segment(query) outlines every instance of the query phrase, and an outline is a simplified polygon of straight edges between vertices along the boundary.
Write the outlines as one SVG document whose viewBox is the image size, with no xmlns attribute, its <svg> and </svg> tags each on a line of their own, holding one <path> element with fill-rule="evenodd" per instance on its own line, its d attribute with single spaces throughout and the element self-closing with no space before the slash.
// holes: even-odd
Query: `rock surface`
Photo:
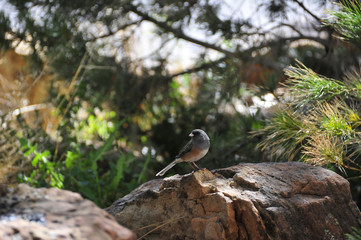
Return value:
<svg viewBox="0 0 361 240">
<path fill-rule="evenodd" d="M 351 232 L 351 227 L 361 227 L 359 223 L 361 216 L 356 204 L 352 201 L 348 182 L 344 178 L 329 170 L 300 163 L 261 163 L 259 164 L 242 164 L 232 167 L 213 171 L 203 170 L 182 176 L 178 175 L 163 179 L 158 179 L 147 182 L 126 196 L 113 203 L 107 210 L 123 225 L 134 230 L 139 237 L 147 234 L 144 239 L 243 239 L 251 240 L 272 239 L 299 240 L 344 239 L 345 233 Z"/>
<path fill-rule="evenodd" d="M 135 239 L 135 235 L 129 230 L 119 225 L 114 218 L 91 202 L 82 198 L 79 194 L 68 191 L 55 189 L 47 189 L 43 188 L 37 189 L 32 188 L 25 184 L 21 184 L 13 189 L 9 189 L 2 185 L 0 187 L 0 240 L 27 239 L 35 239 L 39 240 L 58 239 L 97 240 L 126 239 Z"/>
</svg>

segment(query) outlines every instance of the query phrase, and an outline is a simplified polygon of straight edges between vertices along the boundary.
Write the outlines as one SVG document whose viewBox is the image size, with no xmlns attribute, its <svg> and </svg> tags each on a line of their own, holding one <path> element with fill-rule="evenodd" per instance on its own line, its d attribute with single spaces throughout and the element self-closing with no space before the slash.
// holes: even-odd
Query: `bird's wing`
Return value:
<svg viewBox="0 0 361 240">
<path fill-rule="evenodd" d="M 187 153 L 191 151 L 193 146 L 192 140 L 190 140 L 181 150 L 177 156 L 175 157 L 176 159 L 181 158 Z"/>
</svg>

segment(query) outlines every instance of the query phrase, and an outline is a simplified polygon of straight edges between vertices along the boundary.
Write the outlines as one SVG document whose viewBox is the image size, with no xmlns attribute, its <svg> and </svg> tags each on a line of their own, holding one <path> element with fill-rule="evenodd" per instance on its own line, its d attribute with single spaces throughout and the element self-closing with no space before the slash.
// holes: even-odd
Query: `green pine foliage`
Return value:
<svg viewBox="0 0 361 240">
<path fill-rule="evenodd" d="M 268 120 L 266 126 L 256 134 L 265 136 L 258 146 L 272 157 L 286 161 L 299 160 L 315 165 L 325 166 L 342 174 L 349 179 L 354 196 L 358 199 L 361 173 L 361 127 L 361 72 L 352 68 L 347 70 L 342 79 L 336 79 L 319 74 L 297 60 L 297 65 L 286 69 L 284 74 L 288 77 L 285 83 L 289 98 L 285 107 Z M 331 12 L 332 18 L 324 22 L 333 27 L 345 40 L 349 40 L 361 47 L 361 3 L 357 1 L 345 1 L 340 10 Z M 345 236 L 349 240 L 361 239 L 361 230 L 354 228 L 352 233 Z"/>
<path fill-rule="evenodd" d="M 361 10 L 359 1 L 353 1 L 345 1 L 341 6 L 341 11 L 331 11 L 332 18 L 325 22 L 329 24 L 346 40 L 350 40 L 358 44 L 361 44 Z"/>
<path fill-rule="evenodd" d="M 274 117 L 269 120 L 264 128 L 258 131 L 258 134 L 266 135 L 262 142 L 258 145 L 262 150 L 270 153 L 272 157 L 274 157 L 278 159 L 282 157 L 282 158 L 292 160 L 297 156 L 302 148 L 302 144 L 304 143 L 308 136 L 310 131 L 314 131 L 313 127 L 302 121 L 301 116 L 296 112 L 289 110 L 277 112 Z"/>
<path fill-rule="evenodd" d="M 259 146 L 262 150 L 268 152 L 273 156 L 279 159 L 289 161 L 296 159 L 305 161 L 313 164 L 325 166 L 329 164 L 333 164 L 341 168 L 356 170 L 361 173 L 359 162 L 359 147 L 355 143 L 359 142 L 361 119 L 360 105 L 361 106 L 360 90 L 357 86 L 361 76 L 353 74 L 352 77 L 347 77 L 342 81 L 324 77 L 316 73 L 303 65 L 299 65 L 285 71 L 289 78 L 285 84 L 288 87 L 291 100 L 285 110 L 281 110 L 277 113 L 267 123 L 264 129 L 257 132 L 265 136 Z"/>
<path fill-rule="evenodd" d="M 352 70 L 339 80 L 320 75 L 297 60 L 297 65 L 286 68 L 285 73 L 288 78 L 285 83 L 290 98 L 284 110 L 280 110 L 274 117 L 269 120 L 265 128 L 257 132 L 265 136 L 259 147 L 273 156 L 289 161 L 296 160 L 302 160 L 313 164 L 331 167 L 335 166 L 343 170 L 353 170 L 360 174 L 361 168 L 360 148 L 361 124 L 361 75 L 359 71 Z M 355 40 L 361 36 L 361 32 L 358 32 L 361 15 L 361 4 L 353 3 L 345 4 L 340 11 L 332 12 L 334 19 L 332 26 L 347 38 Z"/>
<path fill-rule="evenodd" d="M 346 239 L 349 240 L 361 240 L 361 230 L 359 229 L 353 228 L 353 232 L 350 234 L 346 234 Z"/>
<path fill-rule="evenodd" d="M 285 74 L 288 78 L 286 84 L 288 88 L 293 99 L 294 103 L 297 107 L 302 107 L 306 105 L 324 101 L 328 101 L 332 99 L 337 96 L 344 96 L 348 95 L 351 89 L 347 88 L 343 82 L 333 79 L 322 76 L 316 73 L 311 69 L 306 67 L 305 65 L 298 61 L 297 60 L 298 65 L 285 70 Z"/>
</svg>

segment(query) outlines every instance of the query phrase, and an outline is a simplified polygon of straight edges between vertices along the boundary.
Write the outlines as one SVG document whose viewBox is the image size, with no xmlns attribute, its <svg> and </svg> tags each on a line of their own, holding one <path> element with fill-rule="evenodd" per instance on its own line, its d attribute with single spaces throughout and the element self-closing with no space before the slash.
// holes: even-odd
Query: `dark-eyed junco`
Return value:
<svg viewBox="0 0 361 240">
<path fill-rule="evenodd" d="M 156 176 L 161 176 L 165 174 L 171 168 L 178 163 L 183 162 L 193 163 L 196 168 L 199 169 L 197 165 L 194 162 L 199 160 L 204 157 L 207 153 L 209 149 L 210 145 L 210 140 L 208 136 L 203 130 L 199 129 L 195 129 L 188 135 L 192 138 L 191 139 L 182 149 L 179 154 L 174 158 L 176 159 L 158 173 L 157 172 Z"/>
</svg>

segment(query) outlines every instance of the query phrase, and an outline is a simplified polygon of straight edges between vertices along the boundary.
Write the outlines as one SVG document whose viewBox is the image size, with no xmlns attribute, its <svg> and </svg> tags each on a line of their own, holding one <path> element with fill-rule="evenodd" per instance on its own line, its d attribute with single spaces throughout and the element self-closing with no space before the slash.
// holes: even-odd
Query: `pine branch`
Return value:
<svg viewBox="0 0 361 240">
<path fill-rule="evenodd" d="M 294 0 L 294 2 L 298 4 L 302 9 L 315 19 L 319 22 L 321 22 L 321 19 L 314 14 L 307 8 L 305 6 L 303 3 L 297 0 Z"/>
<path fill-rule="evenodd" d="M 232 56 L 233 52 L 227 50 L 213 44 L 191 37 L 187 35 L 180 29 L 176 29 L 170 26 L 165 22 L 159 21 L 156 19 L 143 12 L 138 10 L 137 7 L 132 5 L 129 10 L 141 17 L 142 19 L 153 23 L 167 32 L 171 33 L 176 37 L 187 41 L 204 47 L 207 48 L 223 53 L 228 56 Z"/>
<path fill-rule="evenodd" d="M 85 39 L 85 41 L 89 42 L 93 42 L 99 39 L 103 39 L 114 35 L 119 32 L 124 30 L 129 27 L 135 25 L 139 24 L 143 21 L 142 19 L 140 20 L 135 21 L 125 24 L 124 24 L 118 27 L 118 29 L 114 31 L 110 31 L 106 34 L 99 36 L 95 36 L 91 39 Z"/>
<path fill-rule="evenodd" d="M 204 63 L 199 66 L 191 68 L 166 76 L 167 79 L 171 79 L 178 76 L 186 74 L 193 73 L 206 69 L 210 68 L 226 60 L 227 58 L 228 57 L 223 57 L 211 62 Z"/>
</svg>

